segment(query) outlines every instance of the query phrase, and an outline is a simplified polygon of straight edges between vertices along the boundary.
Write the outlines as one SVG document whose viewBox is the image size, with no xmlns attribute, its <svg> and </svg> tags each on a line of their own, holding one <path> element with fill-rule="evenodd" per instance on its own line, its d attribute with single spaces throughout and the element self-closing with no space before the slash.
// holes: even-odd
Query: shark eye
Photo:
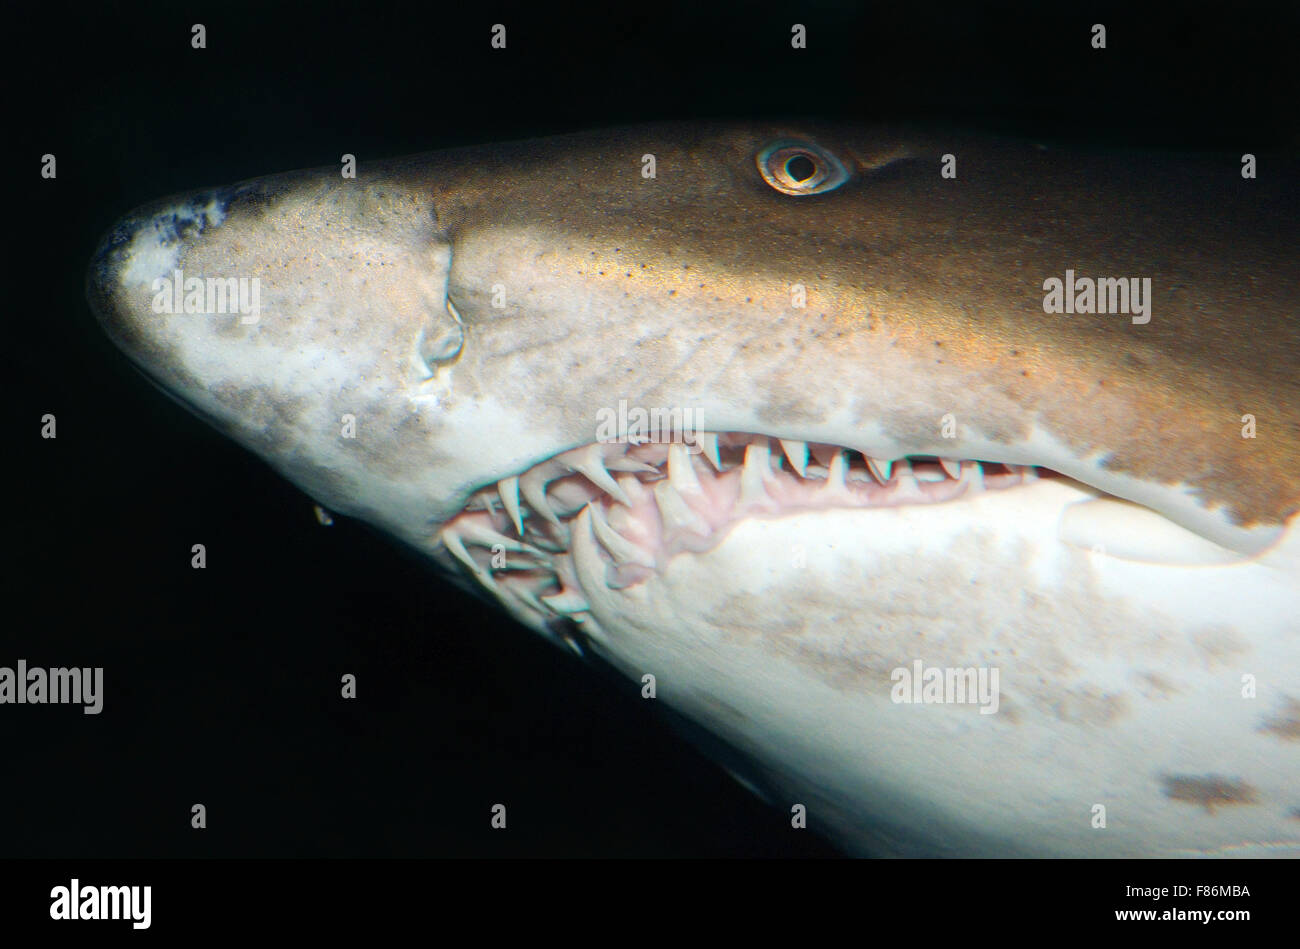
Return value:
<svg viewBox="0 0 1300 949">
<path fill-rule="evenodd" d="M 849 172 L 843 163 L 827 150 L 811 142 L 783 140 L 769 145 L 757 154 L 756 163 L 763 178 L 771 186 L 785 195 L 802 196 L 825 193 L 835 189 L 848 180 Z"/>
</svg>

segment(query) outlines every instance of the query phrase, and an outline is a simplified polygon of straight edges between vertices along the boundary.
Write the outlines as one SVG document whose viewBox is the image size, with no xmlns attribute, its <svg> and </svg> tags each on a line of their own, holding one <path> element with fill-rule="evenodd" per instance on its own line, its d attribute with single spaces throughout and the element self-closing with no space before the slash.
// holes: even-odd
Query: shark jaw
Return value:
<svg viewBox="0 0 1300 949">
<path fill-rule="evenodd" d="M 1043 322 L 1038 284 L 1059 270 L 1060 255 L 1031 219 L 1000 226 L 1007 195 L 947 191 L 922 164 L 896 163 L 921 145 L 788 129 L 638 130 L 424 157 L 377 168 L 363 184 L 324 171 L 281 176 L 142 208 L 113 229 L 91 268 L 89 295 L 109 334 L 164 389 L 262 457 L 328 509 L 365 519 L 417 547 L 549 639 L 600 655 L 738 751 L 740 776 L 850 849 L 867 853 L 983 855 L 1113 855 L 1283 853 L 1297 848 L 1300 568 L 1290 454 L 1241 441 L 1236 411 L 1267 391 L 1285 419 L 1295 395 L 1249 359 L 1222 375 L 1176 332 L 1180 314 L 1156 307 L 1144 327 Z M 710 429 L 645 445 L 600 441 L 595 420 L 623 400 L 695 409 Z M 159 311 L 154 281 L 175 275 L 257 281 L 258 314 Z M 899 702 L 900 671 L 950 683 L 997 670 L 996 712 L 940 688 L 936 701 Z M 838 190 L 811 196 L 767 157 L 800 147 L 802 141 Z M 1105 260 L 1114 221 L 1101 216 L 1097 242 L 1070 250 L 1105 275 L 1132 272 L 1130 259 Z M 650 150 L 687 171 L 648 187 L 618 162 Z M 1035 257 L 1032 318 L 1003 301 L 1025 292 L 1018 261 Z M 791 309 L 791 276 L 806 280 L 813 307 Z M 1237 292 L 1201 275 L 1204 300 Z M 980 239 L 955 249 L 953 236 L 974 221 Z M 1260 321 L 1282 308 L 1257 287 Z M 1285 352 L 1294 332 L 1282 322 L 1270 329 Z M 555 167 L 584 171 L 575 186 L 553 176 Z"/>
<path fill-rule="evenodd" d="M 697 432 L 694 442 L 678 440 L 645 444 L 594 443 L 561 453 L 472 495 L 462 512 L 443 524 L 436 535 L 443 548 L 489 593 L 510 607 L 517 617 L 539 631 L 557 633 L 571 643 L 571 624 L 588 620 L 591 608 L 583 589 L 621 590 L 650 579 L 680 553 L 707 554 L 739 523 L 751 518 L 791 518 L 823 512 L 847 516 L 859 511 L 975 501 L 986 492 L 1029 487 L 1045 476 L 1053 479 L 1060 541 L 1078 548 L 1125 559 L 1175 566 L 1226 564 L 1247 559 L 1128 503 L 1104 499 L 1098 492 L 1041 467 L 930 457 L 881 459 L 835 446 L 750 434 Z M 795 544 L 787 558 L 794 569 L 806 566 L 806 545 Z M 1099 507 L 1104 505 L 1112 523 L 1106 524 Z M 590 540 L 582 557 L 575 548 Z"/>
</svg>

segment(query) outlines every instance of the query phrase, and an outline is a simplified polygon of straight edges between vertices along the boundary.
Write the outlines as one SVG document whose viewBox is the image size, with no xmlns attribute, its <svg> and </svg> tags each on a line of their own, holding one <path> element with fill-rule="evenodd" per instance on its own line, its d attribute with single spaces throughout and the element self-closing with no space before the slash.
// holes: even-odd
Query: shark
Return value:
<svg viewBox="0 0 1300 949">
<path fill-rule="evenodd" d="M 86 294 L 105 332 L 159 388 L 264 460 L 327 511 L 374 525 L 559 647 L 612 666 L 710 737 L 721 763 L 798 828 L 814 828 L 851 854 L 909 856 L 1296 856 L 1300 851 L 1300 210 L 1294 159 L 1054 146 L 964 132 L 791 121 L 662 123 L 454 148 L 419 156 L 279 174 L 168 198 L 125 214 L 107 231 L 89 267 Z"/>
</svg>

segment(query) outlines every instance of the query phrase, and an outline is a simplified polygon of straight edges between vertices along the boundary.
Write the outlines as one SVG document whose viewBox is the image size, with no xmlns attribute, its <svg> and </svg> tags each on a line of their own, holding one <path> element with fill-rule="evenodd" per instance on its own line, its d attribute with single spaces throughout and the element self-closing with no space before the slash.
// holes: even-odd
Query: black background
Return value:
<svg viewBox="0 0 1300 949">
<path fill-rule="evenodd" d="M 438 578 L 430 566 L 354 521 L 318 527 L 308 497 L 154 391 L 101 335 L 84 300 L 84 270 L 100 234 L 124 211 L 162 195 L 289 169 L 334 164 L 347 151 L 366 161 L 454 145 L 655 119 L 805 115 L 948 123 L 1091 144 L 1250 151 L 1297 143 L 1296 5 L 690 3 L 647 2 L 565 8 L 546 4 L 385 5 L 41 7 L 7 23 L 6 263 L 3 359 L 6 491 L 0 664 L 104 666 L 106 701 L 99 717 L 65 706 L 0 706 L 0 856 L 834 855 L 832 846 L 749 794 L 673 732 L 665 712 L 640 698 L 637 689 L 550 647 Z M 509 805 L 509 831 L 489 830 L 489 806 Z M 207 544 L 209 569 L 190 569 L 190 545 Z M 339 698 L 340 675 L 358 676 L 359 699 Z M 789 48 L 793 22 L 808 26 L 809 49 Z M 207 25 L 208 49 L 190 49 L 191 23 Z M 1090 48 L 1090 25 L 1108 26 L 1108 49 Z M 190 806 L 207 806 L 208 830 L 190 829 Z M 39 177 L 42 154 L 57 155 L 58 179 Z M 508 49 L 491 50 L 489 29 L 506 24 Z M 58 439 L 39 438 L 44 413 L 57 416 Z"/>
</svg>

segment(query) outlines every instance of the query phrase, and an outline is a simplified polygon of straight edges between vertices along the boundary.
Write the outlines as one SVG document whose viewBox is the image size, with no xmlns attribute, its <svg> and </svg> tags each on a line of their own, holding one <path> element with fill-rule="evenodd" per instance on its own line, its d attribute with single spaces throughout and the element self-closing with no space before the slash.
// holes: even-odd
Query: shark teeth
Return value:
<svg viewBox="0 0 1300 949">
<path fill-rule="evenodd" d="M 720 458 L 718 438 L 717 433 L 703 433 L 697 436 L 697 443 L 701 448 L 702 452 L 717 472 L 723 472 L 723 466 Z"/>
<path fill-rule="evenodd" d="M 864 455 L 865 462 L 870 472 L 882 486 L 890 481 L 894 461 L 879 459 Z"/>
<path fill-rule="evenodd" d="M 803 441 L 784 439 L 779 439 L 784 453 L 791 466 L 800 477 L 806 477 L 806 471 L 808 462 L 809 452 L 807 443 Z"/>
<path fill-rule="evenodd" d="M 848 464 L 845 451 L 836 451 L 831 457 L 826 476 L 826 483 L 822 490 L 833 495 L 844 494 L 847 490 L 847 482 Z"/>
<path fill-rule="evenodd" d="M 570 616 L 574 614 L 590 611 L 590 605 L 587 600 L 582 594 L 575 591 L 566 589 L 560 593 L 540 597 L 541 602 L 548 608 L 561 615 Z"/>
<path fill-rule="evenodd" d="M 770 453 L 770 447 L 766 439 L 749 443 L 746 447 L 742 472 L 739 504 L 741 508 L 756 507 L 773 507 L 774 503 L 767 490 L 767 482 L 772 476 Z"/>
<path fill-rule="evenodd" d="M 529 554 L 541 560 L 546 559 L 545 553 L 535 547 L 500 533 L 488 524 L 480 520 L 471 518 L 462 522 L 457 532 L 461 539 L 476 545 L 491 548 L 499 545 L 504 551 Z"/>
<path fill-rule="evenodd" d="M 537 466 L 520 477 L 519 482 L 520 491 L 530 507 L 556 528 L 560 526 L 560 521 L 546 496 L 546 488 L 553 476 L 545 466 Z"/>
<path fill-rule="evenodd" d="M 680 530 L 686 530 L 703 537 L 711 533 L 711 529 L 707 522 L 691 509 L 677 489 L 670 480 L 654 483 L 654 493 L 664 531 L 669 533 Z"/>
<path fill-rule="evenodd" d="M 675 443 L 669 446 L 667 463 L 668 467 L 668 479 L 672 486 L 679 492 L 696 495 L 702 494 L 703 488 L 694 470 L 691 460 L 689 450 L 685 444 Z"/>
<path fill-rule="evenodd" d="M 462 513 L 443 523 L 436 539 L 486 589 L 509 602 L 514 611 L 564 635 L 551 621 L 583 622 L 592 617 L 589 584 L 599 577 L 605 589 L 619 590 L 646 579 L 682 551 L 708 551 L 735 521 L 802 509 L 853 508 L 944 502 L 986 490 L 998 490 L 1036 481 L 1040 469 L 1011 462 L 986 468 L 980 461 L 921 455 L 887 459 L 832 444 L 778 437 L 779 453 L 768 436 L 740 433 L 699 433 L 690 440 L 639 444 L 595 443 L 568 450 L 472 494 Z"/>
<path fill-rule="evenodd" d="M 457 533 L 445 530 L 442 534 L 442 542 L 451 553 L 470 570 L 473 575 L 487 588 L 494 591 L 498 590 L 497 584 L 490 571 L 482 566 L 471 556 Z"/>
<path fill-rule="evenodd" d="M 597 540 L 619 567 L 633 563 L 653 570 L 656 565 L 653 553 L 628 540 L 610 526 L 599 506 L 590 502 L 587 507 L 591 514 L 591 524 Z"/>
<path fill-rule="evenodd" d="M 584 475 L 597 486 L 626 506 L 630 506 L 631 502 L 627 495 L 606 469 L 601 445 L 593 444 L 585 448 L 566 453 L 559 457 L 574 470 Z"/>
<path fill-rule="evenodd" d="M 498 482 L 497 488 L 503 506 L 514 526 L 518 536 L 522 538 L 524 534 L 519 496 L 519 479 L 516 475 Z"/>
</svg>

